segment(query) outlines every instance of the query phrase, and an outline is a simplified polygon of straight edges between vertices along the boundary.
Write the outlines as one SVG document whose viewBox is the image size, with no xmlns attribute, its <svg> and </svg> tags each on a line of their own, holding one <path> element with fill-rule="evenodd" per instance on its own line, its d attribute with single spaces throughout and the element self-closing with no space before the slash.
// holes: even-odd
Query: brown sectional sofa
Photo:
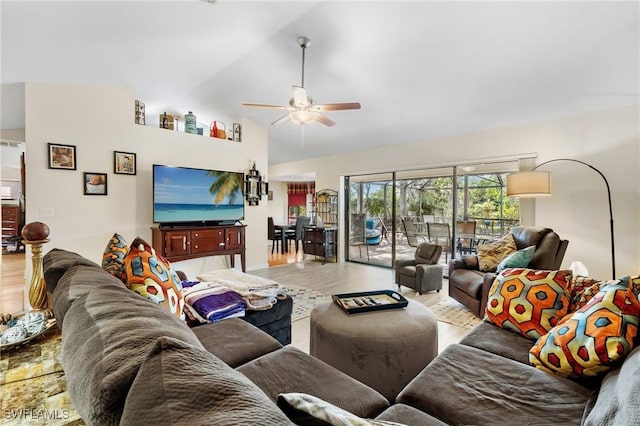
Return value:
<svg viewBox="0 0 640 426">
<path fill-rule="evenodd" d="M 631 420 L 640 418 L 640 404 L 637 394 L 640 383 L 640 352 L 635 349 L 620 368 L 606 375 L 598 394 L 599 383 L 579 383 L 546 373 L 527 364 L 527 352 L 533 341 L 483 322 L 459 344 L 451 345 L 409 383 L 391 403 L 376 391 L 309 355 L 289 346 L 283 346 L 274 338 L 245 321 L 232 319 L 190 329 L 165 310 L 132 292 L 96 264 L 74 253 L 55 249 L 44 257 L 45 280 L 52 297 L 53 309 L 62 332 L 62 363 L 73 405 L 87 424 L 287 425 L 293 423 L 276 404 L 277 394 L 291 392 L 308 393 L 362 417 L 414 425 L 473 424 L 632 424 Z"/>
</svg>

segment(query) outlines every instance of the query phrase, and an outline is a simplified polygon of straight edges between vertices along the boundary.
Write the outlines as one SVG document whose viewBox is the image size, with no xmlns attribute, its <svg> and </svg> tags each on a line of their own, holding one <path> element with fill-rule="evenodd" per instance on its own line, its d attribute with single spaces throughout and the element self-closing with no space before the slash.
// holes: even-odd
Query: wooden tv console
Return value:
<svg viewBox="0 0 640 426">
<path fill-rule="evenodd" d="M 152 243 L 155 250 L 170 261 L 179 261 L 202 257 L 225 255 L 230 255 L 231 268 L 235 267 L 235 255 L 240 254 L 242 271 L 246 273 L 245 246 L 245 225 L 220 225 L 218 226 L 184 226 L 172 228 L 152 228 Z"/>
</svg>

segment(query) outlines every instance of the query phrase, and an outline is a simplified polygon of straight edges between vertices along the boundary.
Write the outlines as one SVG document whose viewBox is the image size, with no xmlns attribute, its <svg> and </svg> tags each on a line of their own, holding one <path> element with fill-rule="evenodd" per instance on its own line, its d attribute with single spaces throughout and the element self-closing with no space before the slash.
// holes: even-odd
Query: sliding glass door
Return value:
<svg viewBox="0 0 640 426">
<path fill-rule="evenodd" d="M 468 253 L 473 253 L 477 244 L 506 234 L 512 226 L 518 223 L 519 207 L 517 199 L 506 198 L 506 174 L 517 170 L 517 161 L 434 168 L 369 175 L 349 176 L 345 178 L 346 212 L 345 260 L 389 267 L 393 267 L 396 258 L 412 258 L 418 243 L 431 242 L 443 246 L 442 264 L 446 265 L 450 259 Z"/>
<path fill-rule="evenodd" d="M 391 267 L 393 257 L 392 240 L 393 226 L 393 173 L 367 175 L 347 177 L 346 182 L 347 205 L 345 221 L 348 231 L 347 243 L 345 252 L 347 260 Z"/>
</svg>

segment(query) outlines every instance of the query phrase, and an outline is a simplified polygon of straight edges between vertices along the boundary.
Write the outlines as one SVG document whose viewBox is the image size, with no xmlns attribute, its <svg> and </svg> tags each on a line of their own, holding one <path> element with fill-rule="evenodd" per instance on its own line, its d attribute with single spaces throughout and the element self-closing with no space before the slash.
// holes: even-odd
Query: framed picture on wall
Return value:
<svg viewBox="0 0 640 426">
<path fill-rule="evenodd" d="M 48 165 L 49 169 L 53 169 L 76 170 L 76 147 L 71 145 L 48 143 Z"/>
<path fill-rule="evenodd" d="M 83 172 L 84 195 L 107 195 L 107 174 L 105 173 Z"/>
<path fill-rule="evenodd" d="M 136 154 L 127 152 L 114 151 L 114 174 L 121 174 L 136 175 Z"/>
</svg>

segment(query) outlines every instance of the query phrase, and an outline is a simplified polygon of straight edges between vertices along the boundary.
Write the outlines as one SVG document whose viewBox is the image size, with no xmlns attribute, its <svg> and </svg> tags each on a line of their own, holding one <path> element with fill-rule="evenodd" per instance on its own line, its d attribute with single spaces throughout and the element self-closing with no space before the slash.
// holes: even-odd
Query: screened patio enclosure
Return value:
<svg viewBox="0 0 640 426">
<path fill-rule="evenodd" d="M 354 175 L 345 177 L 345 252 L 345 260 L 388 267 L 392 267 L 396 258 L 412 257 L 418 243 L 427 241 L 441 244 L 444 248 L 441 263 L 446 264 L 450 258 L 459 256 L 463 252 L 473 252 L 473 244 L 465 243 L 465 239 L 471 242 L 468 228 L 460 227 L 463 221 L 472 226 L 475 243 L 497 238 L 507 233 L 511 227 L 519 222 L 519 200 L 506 197 L 506 175 L 517 170 L 517 161 L 436 168 L 365 175 Z"/>
</svg>

